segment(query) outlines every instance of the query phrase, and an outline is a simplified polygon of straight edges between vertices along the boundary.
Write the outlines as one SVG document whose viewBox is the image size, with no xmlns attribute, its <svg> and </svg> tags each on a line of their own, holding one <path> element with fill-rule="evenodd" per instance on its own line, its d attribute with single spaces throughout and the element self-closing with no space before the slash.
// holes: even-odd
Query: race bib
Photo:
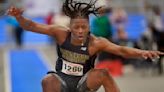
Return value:
<svg viewBox="0 0 164 92">
<path fill-rule="evenodd" d="M 63 59 L 62 72 L 69 75 L 80 76 L 84 75 L 83 74 L 83 66 L 79 64 L 75 64 L 70 62 L 68 62 L 64 60 Z"/>
</svg>

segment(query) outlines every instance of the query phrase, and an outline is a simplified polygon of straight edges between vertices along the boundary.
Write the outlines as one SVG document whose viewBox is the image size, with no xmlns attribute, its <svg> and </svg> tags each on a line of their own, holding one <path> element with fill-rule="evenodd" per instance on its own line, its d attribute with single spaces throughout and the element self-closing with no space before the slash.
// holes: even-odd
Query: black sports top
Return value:
<svg viewBox="0 0 164 92">
<path fill-rule="evenodd" d="M 88 35 L 87 39 L 83 46 L 76 46 L 72 44 L 71 43 L 71 34 L 70 32 L 66 39 L 62 45 L 57 45 L 58 59 L 56 63 L 56 71 L 59 72 L 63 72 L 69 75 L 73 75 L 78 76 L 82 76 L 86 73 L 92 68 L 94 68 L 94 66 L 95 60 L 97 55 L 90 56 L 88 51 L 89 39 L 90 36 Z M 77 73 L 79 73 L 79 72 L 83 72 L 80 74 Z M 76 74 L 76 73 L 78 74 L 77 75 Z"/>
</svg>

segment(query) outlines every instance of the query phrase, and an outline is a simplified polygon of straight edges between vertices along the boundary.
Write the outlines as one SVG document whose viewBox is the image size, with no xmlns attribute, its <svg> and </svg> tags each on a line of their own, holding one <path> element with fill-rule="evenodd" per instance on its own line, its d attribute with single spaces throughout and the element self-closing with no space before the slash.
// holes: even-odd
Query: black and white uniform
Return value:
<svg viewBox="0 0 164 92">
<path fill-rule="evenodd" d="M 58 59 L 56 63 L 56 67 L 57 75 L 61 78 L 65 85 L 61 85 L 63 86 L 62 88 L 63 92 L 88 92 L 89 90 L 86 85 L 86 74 L 90 69 L 94 68 L 94 64 L 96 56 L 97 55 L 90 56 L 88 51 L 89 39 L 90 36 L 88 35 L 87 39 L 83 46 L 76 46 L 72 44 L 71 43 L 71 34 L 70 32 L 66 39 L 62 45 L 58 45 L 57 47 L 58 55 Z M 64 91 L 65 90 L 67 91 Z"/>
</svg>

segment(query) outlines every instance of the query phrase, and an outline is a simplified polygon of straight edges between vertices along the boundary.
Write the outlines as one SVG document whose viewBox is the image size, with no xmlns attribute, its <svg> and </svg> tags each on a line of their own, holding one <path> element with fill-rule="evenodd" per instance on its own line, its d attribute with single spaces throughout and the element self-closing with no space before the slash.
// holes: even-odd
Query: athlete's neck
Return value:
<svg viewBox="0 0 164 92">
<path fill-rule="evenodd" d="M 83 40 L 79 40 L 72 37 L 71 38 L 71 44 L 78 46 L 83 46 L 85 44 L 86 40 L 86 38 Z"/>
</svg>

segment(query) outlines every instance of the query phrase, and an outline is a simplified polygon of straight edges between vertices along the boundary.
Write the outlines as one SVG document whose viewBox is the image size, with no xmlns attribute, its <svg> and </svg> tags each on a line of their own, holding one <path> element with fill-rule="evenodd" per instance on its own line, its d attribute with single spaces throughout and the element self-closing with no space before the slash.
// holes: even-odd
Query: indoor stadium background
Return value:
<svg viewBox="0 0 164 92">
<path fill-rule="evenodd" d="M 0 88 L 0 92 L 42 92 L 41 83 L 42 78 L 45 76 L 47 71 L 54 69 L 55 63 L 56 54 L 55 45 L 52 45 L 51 38 L 45 35 L 33 33 L 31 32 L 25 31 L 23 37 L 23 47 L 18 49 L 15 45 L 14 40 L 11 35 L 12 32 L 7 30 L 7 26 L 8 22 L 7 23 L 8 16 L 3 15 L 3 11 L 5 11 L 8 6 L 21 1 L 21 0 L 0 0 L 0 10 L 2 13 L 0 16 L 0 82 L 1 80 Z M 127 13 L 127 19 L 128 21 L 125 27 L 125 29 L 128 35 L 128 39 L 132 41 L 136 41 L 140 38 L 142 33 L 146 30 L 146 20 L 143 14 L 143 5 L 144 1 L 148 1 L 149 3 L 158 5 L 161 9 L 162 13 L 164 13 L 164 0 L 107 0 L 110 7 L 120 6 L 124 8 Z M 132 74 L 127 75 L 119 77 L 116 77 L 116 81 L 122 91 L 120 92 L 164 92 L 164 76 L 143 76 L 139 74 L 134 70 Z M 39 23 L 45 23 L 45 18 L 49 12 L 53 10 L 57 14 L 60 10 L 62 0 L 22 0 L 23 4 L 26 8 L 24 16 L 25 16 Z M 96 16 L 90 16 L 90 25 L 92 25 L 92 21 Z M 103 0 L 98 3 L 104 4 Z M 104 92 L 101 90 L 100 88 L 100 92 Z M 115 34 L 114 28 L 113 33 Z"/>
</svg>

